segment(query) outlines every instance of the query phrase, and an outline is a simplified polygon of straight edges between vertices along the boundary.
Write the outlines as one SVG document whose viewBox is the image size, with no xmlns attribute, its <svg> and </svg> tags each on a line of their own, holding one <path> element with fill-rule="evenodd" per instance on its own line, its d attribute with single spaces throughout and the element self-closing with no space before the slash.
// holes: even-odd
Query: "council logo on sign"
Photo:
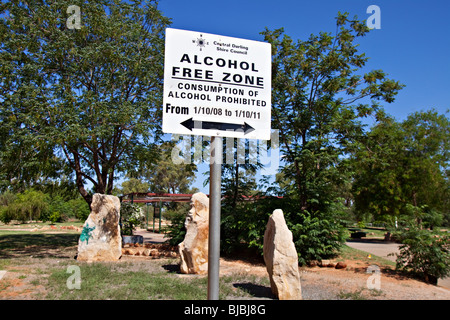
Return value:
<svg viewBox="0 0 450 320">
<path fill-rule="evenodd" d="M 196 43 L 200 50 L 201 52 L 203 47 L 204 48 L 206 45 L 210 45 L 209 44 L 204 38 L 203 40 L 203 36 L 204 35 L 200 34 L 200 38 L 198 38 L 195 40 L 193 40 L 193 43 Z"/>
</svg>

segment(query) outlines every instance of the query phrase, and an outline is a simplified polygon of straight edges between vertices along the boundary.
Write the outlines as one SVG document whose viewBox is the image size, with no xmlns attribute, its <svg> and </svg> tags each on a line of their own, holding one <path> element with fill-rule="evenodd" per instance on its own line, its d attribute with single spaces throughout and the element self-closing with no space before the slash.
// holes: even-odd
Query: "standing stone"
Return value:
<svg viewBox="0 0 450 320">
<path fill-rule="evenodd" d="M 183 242 L 179 244 L 179 253 L 181 258 L 180 267 L 181 273 L 188 274 L 205 274 L 208 270 L 208 248 L 209 226 L 209 198 L 203 193 L 199 192 L 194 194 L 191 199 L 191 208 L 186 217 L 185 222 L 186 234 Z"/>
<path fill-rule="evenodd" d="M 95 193 L 93 197 L 91 205 L 91 212 L 84 224 L 78 243 L 78 253 L 77 260 L 90 262 L 97 261 L 116 261 L 122 256 L 122 242 L 119 223 L 120 215 L 120 202 L 119 198 L 111 195 L 106 195 Z"/>
<path fill-rule="evenodd" d="M 281 300 L 298 300 L 302 299 L 301 292 L 300 276 L 298 270 L 298 258 L 293 239 L 292 233 L 287 227 L 282 210 L 277 208 L 269 218 L 264 236 L 264 242 L 263 249 L 264 259 L 269 276 L 271 285 L 272 293 Z"/>
</svg>

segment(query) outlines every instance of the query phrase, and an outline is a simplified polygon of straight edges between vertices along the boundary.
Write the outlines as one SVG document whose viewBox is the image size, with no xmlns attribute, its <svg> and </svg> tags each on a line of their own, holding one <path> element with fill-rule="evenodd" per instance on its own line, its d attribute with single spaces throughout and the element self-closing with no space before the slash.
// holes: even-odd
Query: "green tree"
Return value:
<svg viewBox="0 0 450 320">
<path fill-rule="evenodd" d="M 403 86 L 398 82 L 387 78 L 386 73 L 381 70 L 374 70 L 363 74 L 363 69 L 368 59 L 364 54 L 357 51 L 357 39 L 366 35 L 369 30 L 364 21 L 348 18 L 348 14 L 339 13 L 336 19 L 336 31 L 334 35 L 324 32 L 311 36 L 305 41 L 299 40 L 295 42 L 280 29 L 272 31 L 266 29 L 263 33 L 265 40 L 272 44 L 272 127 L 279 130 L 280 148 L 285 165 L 282 170 L 285 177 L 293 183 L 287 185 L 283 195 L 292 199 L 291 206 L 286 208 L 285 214 L 293 232 L 300 260 L 319 259 L 336 252 L 345 238 L 341 223 L 332 208 L 339 196 L 345 196 L 339 191 L 350 186 L 351 170 L 347 157 L 353 149 L 355 142 L 364 135 L 364 126 L 361 122 L 361 118 L 382 113 L 381 101 L 392 103 L 396 94 Z"/>
<path fill-rule="evenodd" d="M 407 159 L 408 165 L 405 169 L 404 176 L 406 188 L 405 191 L 409 198 L 409 202 L 415 206 L 421 206 L 426 205 L 440 211 L 449 211 L 448 202 L 450 197 L 449 188 L 449 182 L 447 174 L 450 170 L 449 164 L 450 158 L 450 119 L 433 109 L 428 111 L 416 112 L 408 116 L 406 120 L 402 122 L 402 127 L 404 134 L 403 140 L 405 144 L 404 155 Z"/>
<path fill-rule="evenodd" d="M 125 171 L 137 165 L 138 154 L 150 146 L 159 127 L 163 72 L 164 30 L 170 21 L 159 13 L 155 1 L 90 0 L 32 1 L 27 2 L 12 0 L 4 3 L 0 8 L 0 76 L 1 126 L 7 138 L 2 137 L 2 148 L 11 148 L 2 159 L 12 166 L 12 161 L 23 145 L 23 151 L 37 154 L 30 159 L 40 171 L 47 162 L 37 163 L 43 158 L 52 159 L 52 155 L 60 159 L 73 171 L 78 191 L 89 204 L 92 199 L 84 184 L 88 181 L 93 185 L 94 192 L 111 194 L 117 171 Z M 69 29 L 66 23 L 70 15 L 66 11 L 70 5 L 77 5 L 81 10 L 81 20 L 80 29 Z M 15 176 L 19 178 L 25 173 L 18 170 Z"/>
<path fill-rule="evenodd" d="M 174 144 L 171 142 L 165 142 L 160 145 L 155 147 L 154 151 L 157 156 L 151 161 L 143 161 L 141 167 L 136 172 L 129 172 L 130 177 L 138 178 L 148 183 L 150 186 L 149 190 L 152 192 L 161 193 L 192 193 L 193 190 L 190 189 L 191 185 L 195 179 L 195 173 L 197 170 L 197 166 L 193 163 L 177 163 L 172 160 L 172 152 L 174 149 Z"/>
<path fill-rule="evenodd" d="M 258 235 L 257 228 L 257 224 L 261 222 L 265 225 L 267 223 L 266 219 L 260 220 L 256 210 L 255 198 L 258 194 L 255 176 L 258 169 L 262 167 L 256 156 L 258 154 L 254 142 L 243 139 L 231 139 L 227 138 L 224 147 L 224 156 L 225 162 L 222 166 L 222 173 L 221 186 L 222 194 L 221 217 L 221 245 L 222 249 L 229 252 L 250 246 L 254 237 Z"/>
<path fill-rule="evenodd" d="M 263 32 L 266 40 L 272 44 L 272 126 L 280 131 L 280 147 L 286 163 L 283 171 L 294 180 L 293 191 L 298 197 L 300 210 L 320 210 L 333 200 L 330 185 L 339 183 L 343 176 L 340 166 L 342 156 L 347 155 L 353 146 L 353 141 L 363 135 L 363 126 L 359 120 L 363 117 L 376 114 L 381 108 L 378 101 L 393 102 L 396 94 L 403 86 L 396 81 L 388 79 L 382 70 L 376 70 L 360 75 L 360 71 L 368 60 L 364 53 L 358 53 L 356 39 L 366 34 L 369 30 L 363 21 L 348 19 L 348 14 L 339 13 L 337 19 L 336 34 L 322 32 L 318 35 L 311 35 L 308 40 L 295 42 L 289 37 L 283 34 L 283 29 Z"/>
<path fill-rule="evenodd" d="M 150 186 L 148 183 L 144 182 L 139 179 L 135 178 L 130 178 L 122 183 L 122 194 L 137 193 L 144 193 L 149 192 L 149 188 Z"/>
<path fill-rule="evenodd" d="M 447 233 L 431 232 L 428 230 L 418 228 L 417 225 L 409 224 L 409 228 L 403 230 L 396 235 L 402 244 L 399 249 L 399 253 L 396 260 L 396 269 L 402 270 L 422 279 L 428 283 L 437 284 L 439 278 L 443 278 L 450 275 L 450 267 L 448 263 L 450 260 L 450 237 Z"/>
<path fill-rule="evenodd" d="M 4 223 L 8 223 L 12 220 L 17 220 L 21 222 L 25 222 L 31 220 L 37 220 L 48 215 L 49 205 L 49 196 L 43 192 L 31 189 L 27 189 L 22 193 L 17 194 L 14 200 L 7 205 L 2 208 L 0 213 L 0 218 Z"/>
<path fill-rule="evenodd" d="M 355 177 L 353 188 L 356 212 L 359 217 L 368 213 L 378 220 L 391 221 L 399 219 L 401 215 L 415 216 L 418 227 L 425 221 L 429 227 L 442 223 L 442 215 L 448 213 L 449 192 L 448 167 L 449 160 L 450 126 L 449 119 L 433 110 L 410 114 L 406 120 L 400 123 L 387 116 L 374 126 L 360 145 L 354 155 Z M 413 214 L 420 211 L 422 214 Z"/>
<path fill-rule="evenodd" d="M 355 177 L 352 188 L 355 201 L 355 212 L 358 220 L 363 220 L 368 215 L 377 221 L 387 221 L 391 218 L 392 221 L 401 214 L 404 204 L 402 189 L 402 177 L 404 165 L 398 155 L 401 153 L 403 148 L 402 143 L 403 142 L 402 131 L 399 124 L 395 120 L 390 117 L 386 117 L 378 122 L 366 136 L 358 149 L 355 153 L 354 163 L 355 171 Z"/>
</svg>

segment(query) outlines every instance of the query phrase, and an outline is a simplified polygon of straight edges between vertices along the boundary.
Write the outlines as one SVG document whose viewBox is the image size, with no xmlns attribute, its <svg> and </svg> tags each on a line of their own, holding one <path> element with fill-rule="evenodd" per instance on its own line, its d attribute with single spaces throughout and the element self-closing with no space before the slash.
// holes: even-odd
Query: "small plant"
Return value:
<svg viewBox="0 0 450 320">
<path fill-rule="evenodd" d="M 54 211 L 53 213 L 49 215 L 48 220 L 49 221 L 53 224 L 55 224 L 57 222 L 61 222 L 62 218 L 61 214 L 57 211 Z"/>
<path fill-rule="evenodd" d="M 121 216 L 121 226 L 123 235 L 133 235 L 133 232 L 139 224 L 140 225 L 145 219 L 145 215 L 141 211 L 139 206 L 130 202 L 126 202 L 121 204 L 120 214 Z"/>
<path fill-rule="evenodd" d="M 408 230 L 401 232 L 399 240 L 404 244 L 399 247 L 400 252 L 397 256 L 396 265 L 397 269 L 411 273 L 429 283 L 436 284 L 438 279 L 450 275 L 450 267 L 449 263 L 450 259 L 450 238 L 448 234 L 440 233 L 436 233 L 416 227 L 412 227 Z"/>
</svg>

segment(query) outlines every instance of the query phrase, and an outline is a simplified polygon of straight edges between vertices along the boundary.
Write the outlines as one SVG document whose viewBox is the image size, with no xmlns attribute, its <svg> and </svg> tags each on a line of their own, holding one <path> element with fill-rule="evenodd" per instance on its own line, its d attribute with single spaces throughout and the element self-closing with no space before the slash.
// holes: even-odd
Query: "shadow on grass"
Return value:
<svg viewBox="0 0 450 320">
<path fill-rule="evenodd" d="M 179 264 L 165 264 L 167 265 L 162 265 L 162 268 L 169 272 L 167 273 L 181 274 L 180 268 Z"/>
<path fill-rule="evenodd" d="M 23 256 L 31 256 L 41 258 L 53 257 L 60 258 L 69 258 L 68 253 L 63 249 L 77 245 L 79 236 L 78 234 L 34 234 L 26 233 L 20 234 L 14 233 L 16 234 L 4 235 L 0 235 L 0 258 L 11 258 Z"/>
<path fill-rule="evenodd" d="M 252 283 L 248 282 L 246 283 L 235 283 L 234 282 L 233 287 L 238 288 L 244 291 L 245 291 L 251 295 L 256 298 L 266 298 L 275 299 L 275 297 L 272 292 L 270 287 L 265 286 Z"/>
</svg>

